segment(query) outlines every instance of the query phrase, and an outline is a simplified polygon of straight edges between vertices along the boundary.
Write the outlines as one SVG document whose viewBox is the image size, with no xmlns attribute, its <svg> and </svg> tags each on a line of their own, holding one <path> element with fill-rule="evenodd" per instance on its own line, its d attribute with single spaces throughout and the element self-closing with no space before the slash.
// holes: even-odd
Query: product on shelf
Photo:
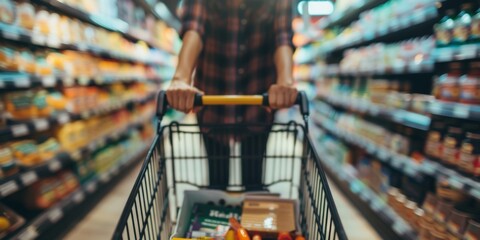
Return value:
<svg viewBox="0 0 480 240">
<path fill-rule="evenodd" d="M 471 3 L 465 3 L 461 5 L 461 9 L 460 13 L 456 16 L 454 26 L 453 43 L 459 44 L 463 44 L 468 42 L 470 38 L 471 33 L 471 29 L 472 17 L 474 15 L 473 10 L 473 4 Z"/>
<path fill-rule="evenodd" d="M 453 39 L 455 24 L 454 18 L 456 13 L 454 9 L 448 9 L 445 16 L 434 26 L 436 40 L 437 46 L 446 46 L 452 43 Z"/>
<path fill-rule="evenodd" d="M 475 177 L 480 176 L 480 132 L 467 132 L 465 138 L 462 142 L 460 150 L 459 162 L 458 167 L 464 172 Z"/>
<path fill-rule="evenodd" d="M 38 149 L 38 147 L 35 142 L 36 141 L 30 140 L 22 140 L 10 144 L 10 147 L 12 151 L 14 156 L 18 161 L 21 165 L 27 166 L 31 166 L 39 164 L 42 162 Z"/>
<path fill-rule="evenodd" d="M 0 145 L 0 179 L 11 176 L 15 174 L 19 171 L 18 165 L 16 163 L 11 149 L 6 145 Z"/>
<path fill-rule="evenodd" d="M 449 63 L 449 72 L 444 74 L 439 77 L 437 82 L 438 94 L 434 89 L 434 94 L 438 99 L 448 101 L 459 101 L 460 92 L 459 81 L 461 74 L 461 63 Z"/>
<path fill-rule="evenodd" d="M 462 75 L 459 79 L 460 97 L 460 102 L 464 103 L 473 104 L 480 104 L 480 62 L 471 62 L 469 65 L 469 70 L 466 74 Z"/>
<path fill-rule="evenodd" d="M 78 188 L 79 184 L 77 179 L 75 175 L 70 171 L 63 171 L 58 173 L 51 177 L 41 179 L 30 186 L 23 192 L 21 197 L 22 201 L 26 208 L 31 209 L 46 209 L 65 198 L 72 192 Z"/>
<path fill-rule="evenodd" d="M 23 218 L 7 207 L 2 204 L 0 204 L 0 238 L 4 238 L 6 236 L 10 233 L 13 232 L 22 226 L 25 222 L 24 218 Z"/>
<path fill-rule="evenodd" d="M 15 14 L 14 3 L 10 0 L 0 0 L 0 22 L 3 22 L 8 24 L 12 24 L 15 20 Z"/>
<path fill-rule="evenodd" d="M 15 9 L 16 11 L 16 22 L 15 24 L 20 27 L 30 30 L 32 30 L 34 26 L 35 20 L 35 7 L 30 3 L 26 1 L 17 2 Z"/>
<path fill-rule="evenodd" d="M 374 72 L 381 71 L 385 72 L 392 71 L 407 71 L 403 69 L 412 65 L 419 65 L 418 69 L 426 68 L 429 69 L 433 66 L 433 57 L 431 53 L 435 46 L 434 37 L 424 37 L 409 40 L 394 44 L 389 44 L 377 43 L 363 48 L 351 49 L 345 51 L 344 57 L 340 63 L 340 72 L 346 73 L 365 72 Z"/>
</svg>

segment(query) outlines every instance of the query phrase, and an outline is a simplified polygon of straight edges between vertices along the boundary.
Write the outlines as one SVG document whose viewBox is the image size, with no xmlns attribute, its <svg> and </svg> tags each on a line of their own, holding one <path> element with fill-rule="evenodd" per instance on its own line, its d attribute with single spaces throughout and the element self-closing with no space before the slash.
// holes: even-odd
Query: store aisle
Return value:
<svg viewBox="0 0 480 240">
<path fill-rule="evenodd" d="M 140 168 L 140 163 L 104 198 L 98 204 L 65 238 L 67 240 L 83 240 L 87 238 L 91 240 L 102 239 L 110 239 L 115 228 L 122 209 L 127 199 Z M 331 183 L 331 188 L 339 213 L 348 236 L 350 240 L 372 240 L 381 239 L 372 227 L 348 201 L 342 193 Z"/>
<path fill-rule="evenodd" d="M 79 222 L 65 238 L 67 240 L 82 240 L 87 239 L 91 240 L 102 239 L 109 239 L 111 238 L 126 201 L 141 167 L 141 163 L 139 163 L 127 176 L 117 185 L 89 212 L 81 222 Z"/>
</svg>

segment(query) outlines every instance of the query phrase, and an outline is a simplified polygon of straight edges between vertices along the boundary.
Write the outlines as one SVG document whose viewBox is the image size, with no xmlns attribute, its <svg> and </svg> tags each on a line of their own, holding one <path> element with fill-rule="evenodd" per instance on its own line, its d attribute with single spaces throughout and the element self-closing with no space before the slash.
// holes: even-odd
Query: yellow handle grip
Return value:
<svg viewBox="0 0 480 240">
<path fill-rule="evenodd" d="M 201 96 L 201 104 L 199 105 L 205 105 L 203 106 L 210 105 L 263 105 L 264 103 L 264 96 L 260 95 L 243 96 L 241 95 L 207 95 L 205 96 Z"/>
</svg>

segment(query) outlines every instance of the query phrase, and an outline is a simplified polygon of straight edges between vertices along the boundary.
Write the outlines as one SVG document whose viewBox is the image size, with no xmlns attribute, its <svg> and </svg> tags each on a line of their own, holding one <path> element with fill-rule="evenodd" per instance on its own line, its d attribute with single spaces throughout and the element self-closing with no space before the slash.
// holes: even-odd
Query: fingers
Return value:
<svg viewBox="0 0 480 240">
<path fill-rule="evenodd" d="M 172 83 L 172 85 L 168 88 L 167 93 L 167 99 L 171 107 L 177 110 L 187 113 L 193 109 L 195 96 L 199 91 L 195 88 L 185 83 Z"/>
<path fill-rule="evenodd" d="M 298 92 L 295 88 L 290 86 L 276 85 L 272 85 L 269 90 L 269 103 L 271 108 L 276 109 L 286 108 L 290 107 L 295 104 Z"/>
</svg>

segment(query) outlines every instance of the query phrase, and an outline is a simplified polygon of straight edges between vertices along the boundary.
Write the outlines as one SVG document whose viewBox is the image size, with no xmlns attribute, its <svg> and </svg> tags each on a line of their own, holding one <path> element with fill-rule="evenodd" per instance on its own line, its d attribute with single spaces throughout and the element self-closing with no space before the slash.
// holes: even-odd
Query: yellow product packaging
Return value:
<svg viewBox="0 0 480 240">
<path fill-rule="evenodd" d="M 74 134 L 75 129 L 74 127 L 75 123 L 68 123 L 62 126 L 57 130 L 56 137 L 58 140 L 63 149 L 69 152 L 73 152 L 78 149 L 77 148 L 77 142 L 75 132 Z"/>
<path fill-rule="evenodd" d="M 67 105 L 67 101 L 66 100 L 62 95 L 61 93 L 57 92 L 50 92 L 46 98 L 47 105 L 48 104 L 53 110 L 54 111 L 62 111 L 66 110 Z"/>
<path fill-rule="evenodd" d="M 36 34 L 41 34 L 39 35 L 45 36 L 49 35 L 50 31 L 49 21 L 50 15 L 51 14 L 47 11 L 43 9 L 41 9 L 36 13 L 34 27 L 33 29 Z"/>
<path fill-rule="evenodd" d="M 24 141 L 20 141 L 10 144 L 10 147 L 12 151 L 15 158 L 19 161 L 21 165 L 30 166 L 36 165 L 37 164 L 41 162 L 41 160 L 37 145 L 36 144 L 33 140 L 22 140 Z"/>
<path fill-rule="evenodd" d="M 78 143 L 77 148 L 81 148 L 85 146 L 90 143 L 92 139 L 89 133 L 86 122 L 86 121 L 81 120 L 83 121 L 77 121 L 74 127 L 74 131 L 77 137 L 78 141 Z"/>
</svg>

